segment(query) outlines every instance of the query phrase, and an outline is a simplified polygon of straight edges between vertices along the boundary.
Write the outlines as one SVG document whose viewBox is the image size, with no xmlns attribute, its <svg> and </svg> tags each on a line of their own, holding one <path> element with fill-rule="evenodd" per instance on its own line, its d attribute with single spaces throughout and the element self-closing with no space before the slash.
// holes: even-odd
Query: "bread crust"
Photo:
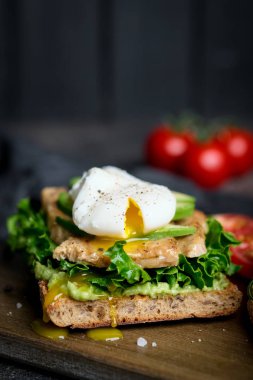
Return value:
<svg viewBox="0 0 253 380">
<path fill-rule="evenodd" d="M 94 301 L 77 301 L 64 296 L 57 299 L 47 307 L 46 311 L 51 321 L 56 325 L 60 327 L 83 328 L 91 328 L 111 326 L 113 318 L 116 320 L 117 325 L 122 325 L 185 319 L 186 318 L 209 318 L 229 315 L 235 312 L 239 308 L 242 297 L 242 293 L 238 289 L 236 285 L 230 283 L 226 289 L 218 291 L 198 292 L 194 292 L 173 296 L 167 295 L 160 298 L 153 299 L 147 296 L 138 295 L 134 296 L 113 298 L 113 300 L 106 299 Z M 39 285 L 42 305 L 48 290 L 46 281 L 39 281 Z"/>
<path fill-rule="evenodd" d="M 42 208 L 45 212 L 47 216 L 47 222 L 50 233 L 51 238 L 55 243 L 60 244 L 71 236 L 71 233 L 56 223 L 56 217 L 60 217 L 71 221 L 71 218 L 62 212 L 57 206 L 57 201 L 59 196 L 62 192 L 66 192 L 66 188 L 62 187 L 44 187 L 41 192 L 41 200 Z"/>
</svg>

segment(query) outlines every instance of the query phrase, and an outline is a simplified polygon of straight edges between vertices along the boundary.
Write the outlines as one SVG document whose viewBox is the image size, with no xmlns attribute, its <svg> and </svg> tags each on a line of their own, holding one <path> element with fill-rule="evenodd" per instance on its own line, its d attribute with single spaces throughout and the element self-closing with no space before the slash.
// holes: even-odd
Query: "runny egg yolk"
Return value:
<svg viewBox="0 0 253 380">
<path fill-rule="evenodd" d="M 143 235 L 144 227 L 142 215 L 140 208 L 134 200 L 130 198 L 127 210 L 125 216 L 125 231 L 128 238 L 137 238 Z M 113 246 L 115 242 L 123 238 L 115 238 L 97 237 L 90 242 L 96 251 L 100 249 L 106 250 Z M 132 251 L 138 247 L 135 246 L 141 244 L 137 241 L 134 242 L 130 242 L 125 245 L 124 248 L 127 253 Z"/>
<path fill-rule="evenodd" d="M 132 238 L 137 237 L 143 235 L 144 226 L 143 225 L 143 219 L 141 211 L 138 205 L 133 199 L 129 198 L 129 202 L 127 210 L 125 216 L 125 231 L 128 238 Z"/>
</svg>

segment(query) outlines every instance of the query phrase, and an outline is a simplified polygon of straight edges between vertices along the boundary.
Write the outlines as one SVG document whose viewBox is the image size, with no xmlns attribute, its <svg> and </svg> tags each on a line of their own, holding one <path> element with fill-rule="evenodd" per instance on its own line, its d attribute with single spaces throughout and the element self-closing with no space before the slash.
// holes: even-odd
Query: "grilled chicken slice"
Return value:
<svg viewBox="0 0 253 380">
<path fill-rule="evenodd" d="M 94 265 L 94 266 L 99 267 L 105 267 L 109 266 L 110 262 L 109 258 L 103 255 L 104 249 L 99 247 L 95 247 L 92 243 L 92 241 L 84 238 L 71 237 L 62 243 L 54 250 L 53 254 L 53 258 L 59 260 L 63 259 L 67 259 L 72 262 L 76 262 Z"/>
<path fill-rule="evenodd" d="M 196 210 L 192 216 L 181 220 L 179 222 L 180 225 L 184 225 L 186 226 L 190 225 L 195 227 L 196 231 L 193 235 L 177 238 L 179 250 L 181 252 L 187 257 L 191 258 L 199 256 L 206 252 L 205 239 L 205 235 L 207 232 L 206 216 L 203 212 Z"/>
<path fill-rule="evenodd" d="M 70 232 L 65 229 L 57 224 L 55 220 L 57 216 L 68 220 L 72 219 L 57 208 L 57 201 L 60 193 L 66 191 L 66 188 L 62 187 L 47 187 L 42 190 L 41 195 L 42 208 L 47 216 L 47 223 L 50 233 L 50 237 L 55 243 L 60 244 L 71 236 Z"/>
<path fill-rule="evenodd" d="M 178 264 L 178 258 L 179 254 L 183 254 L 188 257 L 196 257 L 206 253 L 205 240 L 205 235 L 206 229 L 205 216 L 202 212 L 196 211 L 193 216 L 182 221 L 184 225 L 195 225 L 196 231 L 193 235 L 177 238 L 166 238 L 154 241 L 138 241 L 127 243 L 124 247 L 127 254 L 139 265 L 144 268 L 156 268 L 168 266 L 174 266 Z M 93 240 L 89 240 L 82 238 L 71 237 L 62 243 L 54 250 L 53 257 L 58 260 L 63 259 L 67 259 L 73 262 L 81 262 L 93 265 L 99 267 L 107 267 L 110 262 L 108 257 L 104 255 L 104 251 L 114 244 L 113 240 L 105 240 L 97 238 Z"/>
<path fill-rule="evenodd" d="M 167 266 L 172 266 L 177 265 L 178 259 L 178 248 L 176 239 L 172 238 L 167 238 L 157 241 L 142 241 L 129 243 L 124 246 L 124 249 L 129 256 L 138 264 L 144 268 L 157 268 Z M 87 263 L 99 267 L 108 267 L 110 263 L 110 259 L 104 255 L 105 250 L 114 245 L 115 241 L 111 240 L 106 241 L 106 249 L 105 246 L 105 241 L 103 240 L 103 244 L 99 245 L 99 239 L 89 240 L 82 238 L 71 237 L 62 243 L 54 250 L 53 257 L 58 260 L 67 259 L 72 262 Z"/>
</svg>

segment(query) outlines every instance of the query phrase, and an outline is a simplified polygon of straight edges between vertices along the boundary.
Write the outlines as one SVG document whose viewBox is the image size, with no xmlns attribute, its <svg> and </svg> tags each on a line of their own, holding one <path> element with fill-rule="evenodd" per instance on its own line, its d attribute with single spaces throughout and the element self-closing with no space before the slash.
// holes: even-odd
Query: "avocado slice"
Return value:
<svg viewBox="0 0 253 380">
<path fill-rule="evenodd" d="M 167 225 L 139 238 L 133 239 L 135 240 L 157 240 L 162 239 L 168 237 L 178 237 L 183 236 L 190 235 L 196 232 L 196 228 L 193 226 L 183 226 L 171 224 Z M 131 241 L 132 239 L 130 239 L 126 241 Z"/>
<path fill-rule="evenodd" d="M 173 221 L 178 220 L 191 216 L 193 213 L 195 208 L 195 204 L 194 203 L 186 202 L 178 202 L 176 206 L 176 210 L 175 214 L 173 218 Z"/>
<path fill-rule="evenodd" d="M 180 202 L 187 203 L 195 203 L 196 200 L 195 197 L 190 195 L 178 192 L 171 191 L 173 192 L 171 193 L 175 196 L 177 203 L 182 203 Z"/>
<path fill-rule="evenodd" d="M 182 219 L 190 216 L 193 214 L 195 207 L 195 197 L 194 197 L 190 195 L 178 192 L 172 192 L 176 199 L 176 212 L 173 218 L 173 221 Z"/>
</svg>

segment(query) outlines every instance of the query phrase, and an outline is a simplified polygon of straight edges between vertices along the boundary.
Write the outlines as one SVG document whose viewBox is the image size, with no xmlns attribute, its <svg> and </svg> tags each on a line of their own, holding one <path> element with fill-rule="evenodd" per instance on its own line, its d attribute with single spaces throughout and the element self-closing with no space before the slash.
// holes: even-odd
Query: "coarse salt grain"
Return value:
<svg viewBox="0 0 253 380">
<path fill-rule="evenodd" d="M 155 341 L 153 342 L 152 343 L 152 347 L 157 347 L 157 343 Z"/>
<path fill-rule="evenodd" d="M 145 347 L 147 344 L 147 340 L 145 338 L 141 337 L 140 336 L 137 340 L 137 345 L 140 347 Z"/>
<path fill-rule="evenodd" d="M 8 316 L 12 316 L 12 312 L 10 311 L 5 314 Z"/>
<path fill-rule="evenodd" d="M 65 339 L 65 337 L 64 336 L 60 336 L 57 338 L 61 339 Z"/>
<path fill-rule="evenodd" d="M 199 342 L 201 342 L 203 340 L 199 338 L 198 341 Z"/>
<path fill-rule="evenodd" d="M 18 302 L 16 305 L 17 310 L 18 309 L 22 308 L 23 304 L 22 306 L 22 303 Z"/>
</svg>

